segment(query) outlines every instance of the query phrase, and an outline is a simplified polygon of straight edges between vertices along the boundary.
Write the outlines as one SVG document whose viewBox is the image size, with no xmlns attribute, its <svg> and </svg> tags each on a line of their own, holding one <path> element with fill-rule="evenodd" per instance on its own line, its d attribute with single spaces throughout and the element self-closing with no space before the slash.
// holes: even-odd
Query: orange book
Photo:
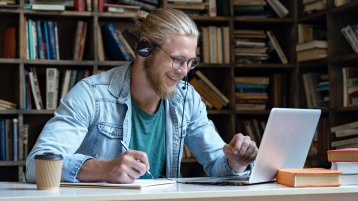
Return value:
<svg viewBox="0 0 358 201">
<path fill-rule="evenodd" d="M 358 162 L 358 148 L 343 148 L 345 149 L 329 150 L 327 152 L 328 156 L 328 160 L 331 162 Z"/>
<path fill-rule="evenodd" d="M 4 32 L 3 41 L 4 42 L 3 51 L 4 52 L 3 55 L 4 58 L 16 58 L 16 28 L 14 27 L 9 27 L 11 28 L 6 28 Z"/>
<path fill-rule="evenodd" d="M 278 183 L 292 187 L 320 187 L 324 186 L 327 187 L 331 187 L 340 186 L 339 175 L 342 173 L 339 171 L 332 170 L 320 168 L 294 168 L 292 169 L 279 169 L 278 174 L 277 172 L 276 179 L 277 183 Z"/>
</svg>

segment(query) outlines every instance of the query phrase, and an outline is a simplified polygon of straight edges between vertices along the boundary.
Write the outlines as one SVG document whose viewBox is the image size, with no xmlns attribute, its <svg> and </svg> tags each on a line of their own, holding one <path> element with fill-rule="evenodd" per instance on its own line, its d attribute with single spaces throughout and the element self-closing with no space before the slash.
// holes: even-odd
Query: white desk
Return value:
<svg viewBox="0 0 358 201">
<path fill-rule="evenodd" d="M 219 201 L 232 201 L 236 200 L 243 201 L 263 201 L 276 200 L 285 201 L 283 200 L 298 201 L 320 200 L 327 201 L 339 201 L 358 200 L 358 186 L 325 187 L 309 188 L 291 188 L 274 183 L 245 186 L 223 186 L 176 184 L 153 187 L 148 187 L 141 190 L 119 189 L 75 188 L 65 187 L 61 187 L 59 191 L 44 191 L 36 190 L 36 185 L 11 182 L 0 182 L 0 200 L 53 201 L 62 200 L 69 201 L 122 200 L 158 200 L 162 201 L 167 200 L 176 201 L 174 200 Z"/>
</svg>

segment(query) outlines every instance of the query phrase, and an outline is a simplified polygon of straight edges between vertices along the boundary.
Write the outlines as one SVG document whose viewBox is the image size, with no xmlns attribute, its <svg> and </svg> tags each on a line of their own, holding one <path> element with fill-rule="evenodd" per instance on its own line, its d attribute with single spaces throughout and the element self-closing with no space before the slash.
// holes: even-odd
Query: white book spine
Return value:
<svg viewBox="0 0 358 201">
<path fill-rule="evenodd" d="M 267 31 L 267 34 L 270 40 L 280 59 L 283 64 L 287 64 L 288 62 L 286 57 L 278 42 L 276 38 L 271 31 Z"/>
<path fill-rule="evenodd" d="M 30 73 L 29 71 L 29 76 L 30 80 L 31 88 L 34 100 L 37 111 L 38 110 L 42 109 L 42 107 L 41 94 L 40 94 L 38 81 L 36 76 L 35 76 L 33 71 L 31 71 Z"/>
<path fill-rule="evenodd" d="M 59 70 L 56 68 L 47 68 L 46 71 L 46 109 L 49 110 L 55 110 L 57 106 L 58 95 L 59 77 Z"/>
<path fill-rule="evenodd" d="M 63 81 L 62 85 L 61 98 L 63 98 L 67 93 L 69 89 L 70 78 L 71 74 L 71 70 L 66 70 Z"/>
</svg>

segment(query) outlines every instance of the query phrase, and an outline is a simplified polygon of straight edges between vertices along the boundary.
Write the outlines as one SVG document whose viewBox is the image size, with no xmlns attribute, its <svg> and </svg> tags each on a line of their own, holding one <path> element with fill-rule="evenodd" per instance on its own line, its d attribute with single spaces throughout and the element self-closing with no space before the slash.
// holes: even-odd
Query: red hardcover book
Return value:
<svg viewBox="0 0 358 201">
<path fill-rule="evenodd" d="M 104 4 L 104 0 L 98 0 L 98 12 L 103 12 Z"/>
<path fill-rule="evenodd" d="M 346 149 L 328 150 L 327 152 L 328 156 L 328 160 L 331 162 L 358 162 L 358 148 L 344 148 Z"/>
<path fill-rule="evenodd" d="M 85 0 L 74 0 L 74 9 L 77 11 L 85 11 Z"/>
</svg>

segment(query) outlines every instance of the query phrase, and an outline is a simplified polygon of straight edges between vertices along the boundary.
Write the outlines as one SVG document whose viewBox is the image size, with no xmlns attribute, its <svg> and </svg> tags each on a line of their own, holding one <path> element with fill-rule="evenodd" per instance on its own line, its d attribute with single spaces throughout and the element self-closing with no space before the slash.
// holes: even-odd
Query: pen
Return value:
<svg viewBox="0 0 358 201">
<path fill-rule="evenodd" d="M 120 142 L 125 149 L 125 150 L 129 150 L 129 148 L 125 145 L 123 141 L 121 140 Z M 150 172 L 149 170 L 145 171 L 152 177 L 153 180 L 154 178 L 154 177 Z M 139 160 L 138 159 L 138 161 L 139 161 Z"/>
</svg>

